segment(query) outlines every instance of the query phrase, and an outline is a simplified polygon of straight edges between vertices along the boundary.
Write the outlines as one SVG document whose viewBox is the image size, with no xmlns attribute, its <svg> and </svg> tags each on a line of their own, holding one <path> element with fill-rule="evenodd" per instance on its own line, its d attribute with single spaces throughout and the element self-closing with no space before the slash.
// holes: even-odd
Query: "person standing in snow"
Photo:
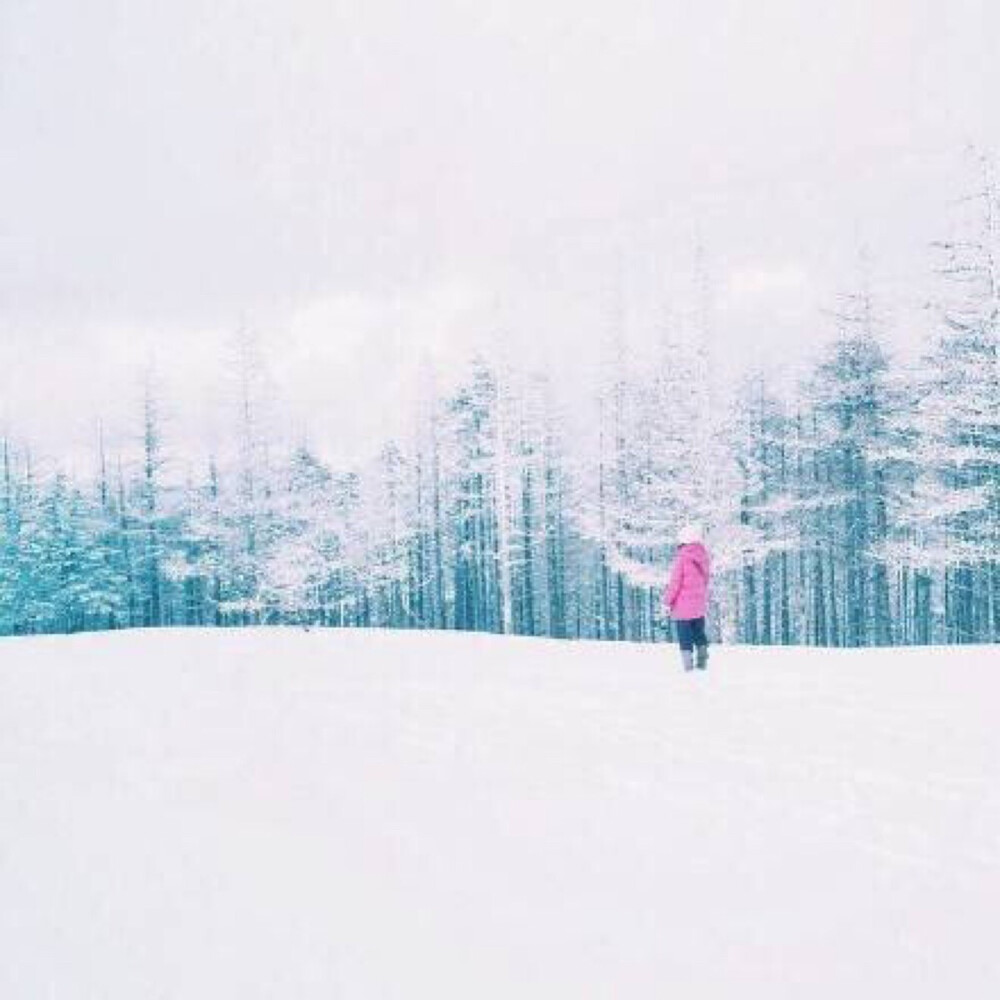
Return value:
<svg viewBox="0 0 1000 1000">
<path fill-rule="evenodd" d="M 679 547 L 672 564 L 669 582 L 663 596 L 664 611 L 670 615 L 676 625 L 684 669 L 689 672 L 695 668 L 706 670 L 708 660 L 708 641 L 706 636 L 705 623 L 709 592 L 710 564 L 709 554 L 703 543 L 701 527 L 696 524 L 687 524 L 678 533 Z"/>
</svg>

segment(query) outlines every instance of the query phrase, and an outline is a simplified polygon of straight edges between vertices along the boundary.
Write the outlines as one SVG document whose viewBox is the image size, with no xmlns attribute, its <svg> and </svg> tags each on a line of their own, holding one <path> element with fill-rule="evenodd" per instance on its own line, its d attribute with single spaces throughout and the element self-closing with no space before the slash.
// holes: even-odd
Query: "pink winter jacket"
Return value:
<svg viewBox="0 0 1000 1000">
<path fill-rule="evenodd" d="M 710 572 L 710 559 L 706 549 L 701 542 L 681 546 L 672 564 L 670 580 L 663 596 L 664 610 L 669 612 L 673 620 L 690 620 L 704 617 L 707 609 Z"/>
</svg>

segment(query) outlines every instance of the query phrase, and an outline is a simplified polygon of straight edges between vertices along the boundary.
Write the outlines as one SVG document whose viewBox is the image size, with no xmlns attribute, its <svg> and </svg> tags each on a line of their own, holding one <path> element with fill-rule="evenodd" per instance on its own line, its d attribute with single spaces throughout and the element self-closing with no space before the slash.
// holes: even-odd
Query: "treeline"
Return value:
<svg viewBox="0 0 1000 1000">
<path fill-rule="evenodd" d="M 712 626 L 725 641 L 846 646 L 1000 641 L 1000 293 L 996 188 L 984 183 L 976 226 L 969 237 L 939 246 L 941 289 L 936 332 L 918 363 L 903 365 L 886 355 L 883 322 L 868 290 L 843 299 L 828 352 L 791 394 L 778 394 L 763 374 L 749 375 L 734 391 L 718 384 L 701 329 L 664 329 L 653 359 L 633 364 L 617 329 L 593 399 L 593 420 L 562 412 L 548 376 L 478 357 L 456 390 L 424 390 L 406 438 L 387 442 L 374 460 L 338 469 L 305 444 L 283 445 L 263 388 L 265 362 L 249 337 L 240 338 L 232 373 L 230 445 L 198 470 L 186 469 L 164 439 L 158 392 L 147 384 L 133 455 L 111 455 L 97 447 L 94 475 L 82 478 L 41 466 L 11 439 L 0 440 L 0 629 L 4 635 L 140 627 L 311 623 L 334 626 L 459 629 L 547 636 L 649 641 L 665 637 L 658 600 L 678 525 L 695 518 L 706 526 L 717 569 Z"/>
</svg>

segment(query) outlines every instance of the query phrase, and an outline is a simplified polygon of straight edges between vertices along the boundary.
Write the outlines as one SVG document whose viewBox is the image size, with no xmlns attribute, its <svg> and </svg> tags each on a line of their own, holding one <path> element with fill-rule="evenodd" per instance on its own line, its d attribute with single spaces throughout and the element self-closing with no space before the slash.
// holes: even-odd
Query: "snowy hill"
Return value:
<svg viewBox="0 0 1000 1000">
<path fill-rule="evenodd" d="M 4 1000 L 442 998 L 963 997 L 1000 996 L 996 922 L 1000 897 L 1000 648 L 860 652 L 718 649 L 708 675 L 683 676 L 673 647 L 561 643 L 451 634 L 256 631 L 156 632 L 0 641 L 0 992 Z"/>
</svg>

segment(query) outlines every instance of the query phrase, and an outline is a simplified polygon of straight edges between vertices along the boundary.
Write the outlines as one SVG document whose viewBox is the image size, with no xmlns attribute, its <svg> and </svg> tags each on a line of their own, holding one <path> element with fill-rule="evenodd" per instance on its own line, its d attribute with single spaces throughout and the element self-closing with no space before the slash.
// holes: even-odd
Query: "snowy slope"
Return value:
<svg viewBox="0 0 1000 1000">
<path fill-rule="evenodd" d="M 997 920 L 1000 915 L 1000 648 L 871 652 L 718 649 L 708 675 L 682 675 L 673 648 L 561 643 L 446 634 L 257 631 L 161 632 L 0 641 L 0 996 L 5 1000 L 255 1000 L 425 998 L 967 997 L 1000 997 Z"/>
</svg>

